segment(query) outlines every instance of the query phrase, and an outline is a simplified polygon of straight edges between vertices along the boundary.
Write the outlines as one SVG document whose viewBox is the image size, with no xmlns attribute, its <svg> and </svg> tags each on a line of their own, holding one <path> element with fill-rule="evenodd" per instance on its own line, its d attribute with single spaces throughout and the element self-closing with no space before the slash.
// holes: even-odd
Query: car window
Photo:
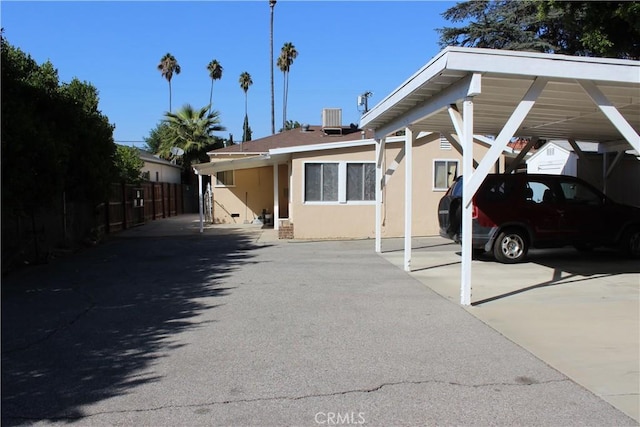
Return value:
<svg viewBox="0 0 640 427">
<path fill-rule="evenodd" d="M 486 182 L 483 190 L 478 193 L 482 194 L 482 198 L 487 201 L 504 201 L 509 197 L 513 190 L 514 182 L 509 182 L 504 178 L 498 178 Z"/>
<path fill-rule="evenodd" d="M 546 183 L 537 181 L 528 181 L 526 185 L 525 194 L 525 199 L 530 202 L 538 204 L 543 203 L 554 203 L 556 200 L 556 196 L 553 190 Z"/>
<path fill-rule="evenodd" d="M 565 199 L 568 203 L 592 205 L 598 205 L 602 204 L 602 196 L 587 186 L 579 182 L 568 181 L 566 182 L 561 182 L 560 185 Z"/>
</svg>

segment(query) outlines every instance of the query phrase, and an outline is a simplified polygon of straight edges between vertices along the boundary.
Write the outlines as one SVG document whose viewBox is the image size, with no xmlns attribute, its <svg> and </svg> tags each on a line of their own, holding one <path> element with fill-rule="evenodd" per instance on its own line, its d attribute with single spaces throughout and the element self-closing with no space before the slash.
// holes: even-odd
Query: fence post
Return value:
<svg viewBox="0 0 640 427">
<path fill-rule="evenodd" d="M 126 187 L 124 183 L 121 184 L 122 198 L 122 205 L 123 219 L 122 226 L 123 230 L 128 228 L 127 227 L 127 221 L 126 200 Z"/>
</svg>

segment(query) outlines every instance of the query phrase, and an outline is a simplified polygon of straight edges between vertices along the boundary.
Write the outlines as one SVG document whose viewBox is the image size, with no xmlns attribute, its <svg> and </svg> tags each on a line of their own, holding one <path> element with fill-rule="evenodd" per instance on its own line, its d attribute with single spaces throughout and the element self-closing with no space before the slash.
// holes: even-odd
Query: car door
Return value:
<svg viewBox="0 0 640 427">
<path fill-rule="evenodd" d="M 604 242 L 612 239 L 607 234 L 608 229 L 611 219 L 607 217 L 604 207 L 605 200 L 603 195 L 585 183 L 571 178 L 564 178 L 559 181 L 559 186 L 563 200 L 562 209 L 563 227 L 567 233 L 568 243 L 595 243 Z"/>
<path fill-rule="evenodd" d="M 552 183 L 542 178 L 529 176 L 526 182 L 525 191 L 525 201 L 527 208 L 527 217 L 537 245 L 539 246 L 552 245 L 566 238 L 566 230 L 562 227 L 563 219 L 562 214 L 563 214 L 557 192 Z"/>
</svg>

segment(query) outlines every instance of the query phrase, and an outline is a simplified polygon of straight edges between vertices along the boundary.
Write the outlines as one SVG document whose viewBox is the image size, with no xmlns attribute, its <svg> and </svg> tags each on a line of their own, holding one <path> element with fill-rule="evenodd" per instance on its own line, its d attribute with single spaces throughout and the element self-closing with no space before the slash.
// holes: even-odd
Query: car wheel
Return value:
<svg viewBox="0 0 640 427">
<path fill-rule="evenodd" d="M 494 242 L 493 251 L 494 256 L 500 263 L 517 263 L 522 261 L 525 257 L 528 251 L 528 243 L 523 231 L 515 229 L 508 229 L 499 233 L 497 240 Z"/>
<path fill-rule="evenodd" d="M 634 227 L 625 231 L 621 240 L 621 249 L 624 254 L 632 258 L 636 259 L 640 258 L 640 227 Z"/>
</svg>

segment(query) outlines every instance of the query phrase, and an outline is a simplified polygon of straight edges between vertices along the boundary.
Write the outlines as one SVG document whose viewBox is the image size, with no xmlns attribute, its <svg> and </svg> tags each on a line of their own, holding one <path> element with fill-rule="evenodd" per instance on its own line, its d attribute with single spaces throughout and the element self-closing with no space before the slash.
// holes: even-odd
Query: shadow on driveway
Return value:
<svg viewBox="0 0 640 427">
<path fill-rule="evenodd" d="M 553 271 L 552 278 L 539 283 L 477 301 L 471 304 L 475 306 L 498 300 L 540 288 L 562 285 L 591 280 L 595 278 L 612 277 L 625 274 L 640 274 L 640 263 L 636 260 L 625 258 L 616 251 L 604 250 L 589 252 L 581 252 L 571 249 L 563 248 L 561 249 L 533 250 L 528 255 L 526 262 L 549 268 Z M 486 254 L 476 258 L 476 260 L 496 263 L 495 259 Z"/>
<path fill-rule="evenodd" d="M 234 231 L 223 234 L 156 237 L 116 238 L 99 246 L 46 265 L 26 269 L 3 279 L 2 290 L 2 425 L 8 426 L 46 419 L 76 419 L 82 417 L 82 406 L 125 393 L 140 384 L 159 380 L 152 373 L 154 361 L 166 356 L 169 350 L 181 346 L 177 334 L 200 326 L 205 319 L 198 316 L 224 303 L 223 296 L 233 292 L 233 288 L 220 286 L 220 280 L 251 260 L 256 235 Z"/>
</svg>

